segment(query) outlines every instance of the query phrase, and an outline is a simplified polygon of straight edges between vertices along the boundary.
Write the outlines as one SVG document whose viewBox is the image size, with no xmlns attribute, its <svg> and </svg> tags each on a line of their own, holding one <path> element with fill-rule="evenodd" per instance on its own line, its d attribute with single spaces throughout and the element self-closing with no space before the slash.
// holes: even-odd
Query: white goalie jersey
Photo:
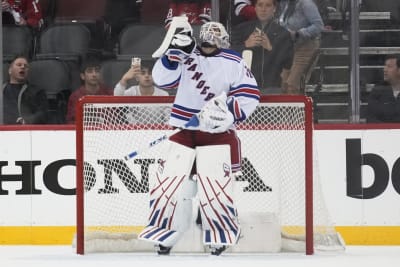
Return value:
<svg viewBox="0 0 400 267">
<path fill-rule="evenodd" d="M 237 121 L 246 119 L 255 109 L 259 102 L 259 90 L 255 78 L 241 57 L 237 52 L 227 49 L 220 49 L 218 52 L 211 55 L 203 55 L 197 47 L 183 63 L 171 62 L 164 56 L 158 59 L 154 66 L 152 75 L 155 83 L 159 88 L 168 89 L 178 88 L 174 103 L 171 111 L 170 124 L 177 127 L 182 127 L 192 116 L 200 111 L 207 101 L 224 92 L 229 96 L 233 96 L 238 102 L 237 109 L 232 112 L 241 114 L 233 114 Z"/>
</svg>

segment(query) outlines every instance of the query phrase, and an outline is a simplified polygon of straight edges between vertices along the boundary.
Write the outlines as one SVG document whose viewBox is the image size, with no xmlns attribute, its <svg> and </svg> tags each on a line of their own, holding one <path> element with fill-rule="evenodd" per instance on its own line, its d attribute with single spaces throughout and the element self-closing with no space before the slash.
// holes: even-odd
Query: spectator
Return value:
<svg viewBox="0 0 400 267">
<path fill-rule="evenodd" d="M 165 21 L 165 27 L 168 28 L 171 22 L 173 17 L 176 16 L 186 15 L 190 24 L 198 25 L 210 21 L 211 17 L 211 0 L 170 0 L 168 12 Z"/>
<path fill-rule="evenodd" d="M 383 72 L 384 80 L 382 84 L 376 85 L 370 93 L 368 98 L 367 115 L 367 123 L 400 122 L 400 55 L 391 55 L 386 58 Z"/>
<path fill-rule="evenodd" d="M 169 94 L 165 91 L 154 86 L 152 75 L 152 68 L 148 65 L 142 63 L 136 64 L 132 64 L 128 71 L 124 74 L 119 82 L 114 89 L 114 94 L 119 96 L 123 95 L 128 96 L 168 96 Z M 126 113 L 126 120 L 131 123 L 149 123 L 147 122 L 162 123 L 168 121 L 169 116 L 170 112 L 170 107 L 163 109 L 151 107 L 137 107 L 129 109 L 131 111 Z M 135 78 L 139 85 L 130 86 L 127 90 L 126 88 L 129 82 Z"/>
<path fill-rule="evenodd" d="M 43 24 L 42 12 L 39 0 L 2 0 L 2 8 L 3 24 L 27 25 L 38 31 Z"/>
<path fill-rule="evenodd" d="M 70 95 L 68 102 L 66 121 L 70 124 L 75 123 L 75 111 L 78 100 L 82 97 L 86 95 L 112 95 L 113 93 L 112 89 L 107 88 L 103 85 L 101 81 L 101 77 L 100 73 L 101 65 L 100 61 L 92 58 L 89 58 L 82 64 L 80 72 L 80 77 L 82 81 L 82 85 Z"/>
<path fill-rule="evenodd" d="M 2 87 L 3 99 L 3 114 L 4 124 L 43 124 L 47 123 L 47 114 L 48 104 L 45 91 L 38 88 L 28 83 L 27 79 L 29 70 L 29 66 L 28 59 L 24 56 L 16 56 L 11 62 L 8 70 L 9 78 L 8 82 L 4 83 Z"/>
<path fill-rule="evenodd" d="M 254 0 L 233 0 L 234 8 L 234 13 L 239 19 L 248 21 L 249 20 L 256 19 L 256 15 L 254 7 Z M 336 8 L 335 8 L 331 6 L 331 2 L 328 0 L 313 0 L 316 4 L 324 21 L 329 19 L 329 13 L 334 12 L 336 12 Z M 338 2 L 347 1 L 345 0 L 335 0 Z"/>
<path fill-rule="evenodd" d="M 114 89 L 114 95 L 121 96 L 121 95 L 132 96 L 168 96 L 169 94 L 165 91 L 154 86 L 153 80 L 151 72 L 152 72 L 152 67 L 142 64 L 132 65 L 127 72 L 123 75 L 121 79 L 117 84 Z M 139 83 L 126 89 L 129 82 L 134 79 Z"/>
<path fill-rule="evenodd" d="M 287 93 L 292 94 L 297 94 L 304 93 L 305 85 L 307 83 L 311 69 L 312 69 L 318 55 L 318 51 L 320 46 L 320 39 L 321 33 L 324 28 L 324 24 L 314 0 L 280 0 L 280 12 L 279 23 L 289 31 L 294 42 L 294 56 L 292 66 L 287 76 L 288 77 L 283 77 L 287 87 Z"/>
<path fill-rule="evenodd" d="M 283 88 L 281 77 L 288 73 L 292 63 L 293 57 L 293 43 L 289 32 L 274 20 L 274 16 L 277 6 L 277 0 L 255 0 L 255 10 L 257 19 L 242 23 L 235 27 L 232 32 L 232 48 L 241 51 L 248 49 L 253 51 L 252 65 L 251 68 L 254 75 L 260 88 L 273 93 L 280 93 Z"/>
</svg>

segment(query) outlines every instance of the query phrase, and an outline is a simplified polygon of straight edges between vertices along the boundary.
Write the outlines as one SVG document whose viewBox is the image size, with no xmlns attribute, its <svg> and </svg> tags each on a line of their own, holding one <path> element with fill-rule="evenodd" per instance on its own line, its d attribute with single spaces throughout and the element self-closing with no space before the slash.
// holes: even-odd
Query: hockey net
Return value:
<svg viewBox="0 0 400 267">
<path fill-rule="evenodd" d="M 254 252 L 303 251 L 307 254 L 312 254 L 316 250 L 344 250 L 344 244 L 332 224 L 324 201 L 316 164 L 313 158 L 312 127 L 312 99 L 302 96 L 263 96 L 255 112 L 244 122 L 237 125 L 237 132 L 242 144 L 242 172 L 235 177 L 234 196 L 242 226 L 242 236 L 233 252 Z M 78 106 L 76 127 L 77 135 L 77 224 L 76 247 L 79 254 L 96 251 L 153 251 L 152 245 L 136 239 L 137 235 L 147 222 L 149 207 L 148 194 L 159 160 L 163 158 L 169 141 L 165 141 L 130 160 L 124 160 L 124 156 L 173 130 L 167 123 L 173 97 L 115 97 L 89 96 L 82 98 Z M 183 250 L 202 251 L 198 230 L 190 229 L 191 233 L 185 236 Z"/>
</svg>

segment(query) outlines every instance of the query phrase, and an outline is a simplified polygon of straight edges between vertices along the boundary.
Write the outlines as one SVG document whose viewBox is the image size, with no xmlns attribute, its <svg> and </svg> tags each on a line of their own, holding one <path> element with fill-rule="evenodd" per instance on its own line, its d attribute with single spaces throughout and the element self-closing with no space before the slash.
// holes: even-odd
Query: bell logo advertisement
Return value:
<svg viewBox="0 0 400 267">
<path fill-rule="evenodd" d="M 400 157 L 394 162 L 393 166 L 389 166 L 383 157 L 374 153 L 362 153 L 361 146 L 361 139 L 346 139 L 346 163 L 347 185 L 347 196 L 360 199 L 372 199 L 377 197 L 384 193 L 388 186 L 393 186 L 393 188 L 400 196 Z M 368 167 L 372 169 L 374 175 L 372 184 L 367 187 L 364 186 L 362 182 L 362 167 Z"/>
</svg>

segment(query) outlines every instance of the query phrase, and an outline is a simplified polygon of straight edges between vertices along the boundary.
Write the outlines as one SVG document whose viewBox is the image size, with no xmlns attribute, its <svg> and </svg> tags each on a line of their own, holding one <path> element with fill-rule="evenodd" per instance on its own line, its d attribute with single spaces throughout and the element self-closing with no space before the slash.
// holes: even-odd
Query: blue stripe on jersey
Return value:
<svg viewBox="0 0 400 267">
<path fill-rule="evenodd" d="M 186 122 L 190 120 L 191 119 L 185 116 L 182 116 L 178 114 L 171 112 L 170 116 L 177 119 L 184 121 L 186 121 Z"/>
<path fill-rule="evenodd" d="M 233 56 L 235 56 L 241 58 L 241 54 L 234 50 L 230 49 L 221 49 L 222 52 L 230 54 Z"/>
<path fill-rule="evenodd" d="M 249 94 L 243 93 L 239 93 L 241 94 L 235 94 L 235 97 L 243 96 L 244 97 L 253 98 L 257 100 L 261 99 L 260 98 L 260 96 Z"/>
<path fill-rule="evenodd" d="M 231 86 L 230 91 L 232 91 L 243 88 L 253 88 L 258 90 L 258 87 L 256 85 L 252 84 L 241 84 L 235 87 L 232 87 Z"/>
<path fill-rule="evenodd" d="M 258 87 L 254 85 L 248 84 L 241 84 L 240 86 L 234 87 L 231 88 L 228 95 L 230 96 L 234 96 L 236 97 L 241 96 L 253 98 L 259 100 L 260 96 L 260 93 Z"/>
<path fill-rule="evenodd" d="M 242 58 L 234 51 L 225 49 L 220 50 L 222 51 L 215 57 L 221 57 L 225 58 L 229 60 L 232 60 L 238 63 L 240 62 Z"/>
<path fill-rule="evenodd" d="M 174 117 L 181 120 L 188 121 L 193 115 L 198 113 L 201 110 L 188 108 L 177 104 L 174 104 L 172 108 L 171 115 L 171 117 Z"/>
<path fill-rule="evenodd" d="M 181 76 L 178 77 L 178 78 L 170 83 L 164 84 L 158 85 L 160 84 L 156 84 L 156 86 L 162 89 L 164 89 L 168 90 L 176 88 L 179 84 L 179 83 Z"/>
<path fill-rule="evenodd" d="M 186 112 L 194 114 L 195 113 L 197 113 L 201 110 L 189 108 L 176 104 L 173 104 L 173 108 L 175 108 L 183 111 Z"/>
<path fill-rule="evenodd" d="M 178 64 L 180 63 L 177 62 L 168 60 L 167 56 L 164 55 L 161 59 L 162 63 L 164 67 L 170 70 L 176 70 L 178 68 Z"/>
</svg>

